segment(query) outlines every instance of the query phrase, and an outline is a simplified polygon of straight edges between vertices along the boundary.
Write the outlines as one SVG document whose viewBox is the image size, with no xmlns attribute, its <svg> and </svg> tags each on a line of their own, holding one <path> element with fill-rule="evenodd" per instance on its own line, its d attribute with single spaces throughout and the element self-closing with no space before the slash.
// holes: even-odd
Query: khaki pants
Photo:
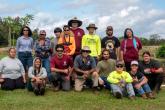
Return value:
<svg viewBox="0 0 165 110">
<path fill-rule="evenodd" d="M 87 80 L 82 77 L 83 78 L 81 78 L 79 77 L 75 79 L 75 91 L 82 91 L 84 82 Z M 87 76 L 92 78 L 93 86 L 93 87 L 97 87 L 98 86 L 98 82 L 99 76 L 97 73 L 98 72 L 94 72 L 89 76 Z"/>
</svg>

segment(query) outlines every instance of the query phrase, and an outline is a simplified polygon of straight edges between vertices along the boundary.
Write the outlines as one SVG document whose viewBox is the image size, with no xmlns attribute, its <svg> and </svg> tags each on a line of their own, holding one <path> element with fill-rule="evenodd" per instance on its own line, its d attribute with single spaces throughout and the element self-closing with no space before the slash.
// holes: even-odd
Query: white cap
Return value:
<svg viewBox="0 0 165 110">
<path fill-rule="evenodd" d="M 131 65 L 138 65 L 138 62 L 134 60 L 134 61 L 131 62 Z"/>
</svg>

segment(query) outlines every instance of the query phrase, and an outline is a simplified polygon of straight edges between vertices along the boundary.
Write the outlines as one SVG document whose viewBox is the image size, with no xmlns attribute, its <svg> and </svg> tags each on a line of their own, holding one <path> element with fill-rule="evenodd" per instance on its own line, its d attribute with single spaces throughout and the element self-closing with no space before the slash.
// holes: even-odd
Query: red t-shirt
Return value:
<svg viewBox="0 0 165 110">
<path fill-rule="evenodd" d="M 56 54 L 51 58 L 50 63 L 51 68 L 63 69 L 67 69 L 69 67 L 73 67 L 73 62 L 71 58 L 67 55 L 63 55 L 63 57 L 62 58 L 58 58 L 58 57 Z"/>
<path fill-rule="evenodd" d="M 135 48 L 133 43 L 133 39 L 126 39 L 122 40 L 121 45 L 121 47 L 120 47 L 123 52 L 123 58 L 125 62 L 130 62 L 134 60 L 138 60 L 139 58 L 139 54 L 138 54 L 140 49 L 142 49 L 142 45 L 140 39 L 136 37 L 135 36 L 136 42 L 136 44 L 137 48 Z"/>
<path fill-rule="evenodd" d="M 79 28 L 78 28 L 74 30 L 71 28 L 71 30 L 74 34 L 76 46 L 76 52 L 79 52 L 81 48 L 81 44 L 82 38 L 85 33 L 83 29 Z"/>
</svg>

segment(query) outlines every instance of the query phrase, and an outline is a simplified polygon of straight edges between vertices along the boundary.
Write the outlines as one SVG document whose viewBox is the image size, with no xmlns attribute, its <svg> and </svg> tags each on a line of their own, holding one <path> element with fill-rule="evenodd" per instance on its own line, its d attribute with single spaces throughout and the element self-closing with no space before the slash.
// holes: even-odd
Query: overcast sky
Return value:
<svg viewBox="0 0 165 110">
<path fill-rule="evenodd" d="M 159 34 L 165 38 L 165 0 L 0 0 L 0 13 L 1 17 L 14 16 L 12 17 L 20 16 L 24 16 L 27 14 L 34 14 L 34 19 L 30 25 L 31 29 L 37 28 L 46 30 L 48 35 L 53 35 L 53 29 L 58 26 L 62 27 L 65 24 L 71 19 L 76 16 L 83 21 L 82 28 L 87 32 L 85 27 L 90 23 L 95 23 L 98 28 L 97 32 L 101 37 L 105 37 L 105 30 L 108 25 L 112 25 L 114 28 L 114 35 L 118 36 L 122 36 L 124 32 L 125 28 L 129 27 L 133 29 L 135 35 L 140 36 L 147 37 L 153 34 Z"/>
</svg>

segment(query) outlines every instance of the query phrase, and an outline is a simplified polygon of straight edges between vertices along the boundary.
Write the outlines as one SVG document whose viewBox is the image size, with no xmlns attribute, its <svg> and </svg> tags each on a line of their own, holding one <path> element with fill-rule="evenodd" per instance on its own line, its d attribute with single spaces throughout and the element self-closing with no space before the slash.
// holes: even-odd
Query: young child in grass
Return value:
<svg viewBox="0 0 165 110">
<path fill-rule="evenodd" d="M 47 74 L 46 69 L 42 67 L 41 59 L 38 57 L 36 57 L 33 62 L 33 66 L 29 68 L 28 75 L 29 79 L 30 79 L 28 83 L 31 83 L 33 90 L 35 95 L 44 95 L 45 91 L 45 80 L 47 76 Z"/>
<path fill-rule="evenodd" d="M 132 61 L 131 64 L 131 68 L 130 75 L 131 75 L 133 79 L 133 83 L 132 83 L 135 90 L 142 98 L 147 99 L 148 98 L 153 99 L 154 97 L 150 88 L 147 82 L 148 82 L 148 79 L 143 75 L 144 74 L 139 71 L 138 70 L 138 62 L 136 61 Z"/>
<path fill-rule="evenodd" d="M 116 70 L 110 73 L 107 79 L 111 84 L 111 88 L 114 96 L 119 99 L 120 99 L 124 96 L 128 96 L 131 100 L 135 99 L 135 95 L 132 84 L 133 79 L 132 78 L 130 75 L 130 74 L 123 70 L 124 69 L 124 65 L 122 61 L 117 61 L 116 64 Z"/>
</svg>

